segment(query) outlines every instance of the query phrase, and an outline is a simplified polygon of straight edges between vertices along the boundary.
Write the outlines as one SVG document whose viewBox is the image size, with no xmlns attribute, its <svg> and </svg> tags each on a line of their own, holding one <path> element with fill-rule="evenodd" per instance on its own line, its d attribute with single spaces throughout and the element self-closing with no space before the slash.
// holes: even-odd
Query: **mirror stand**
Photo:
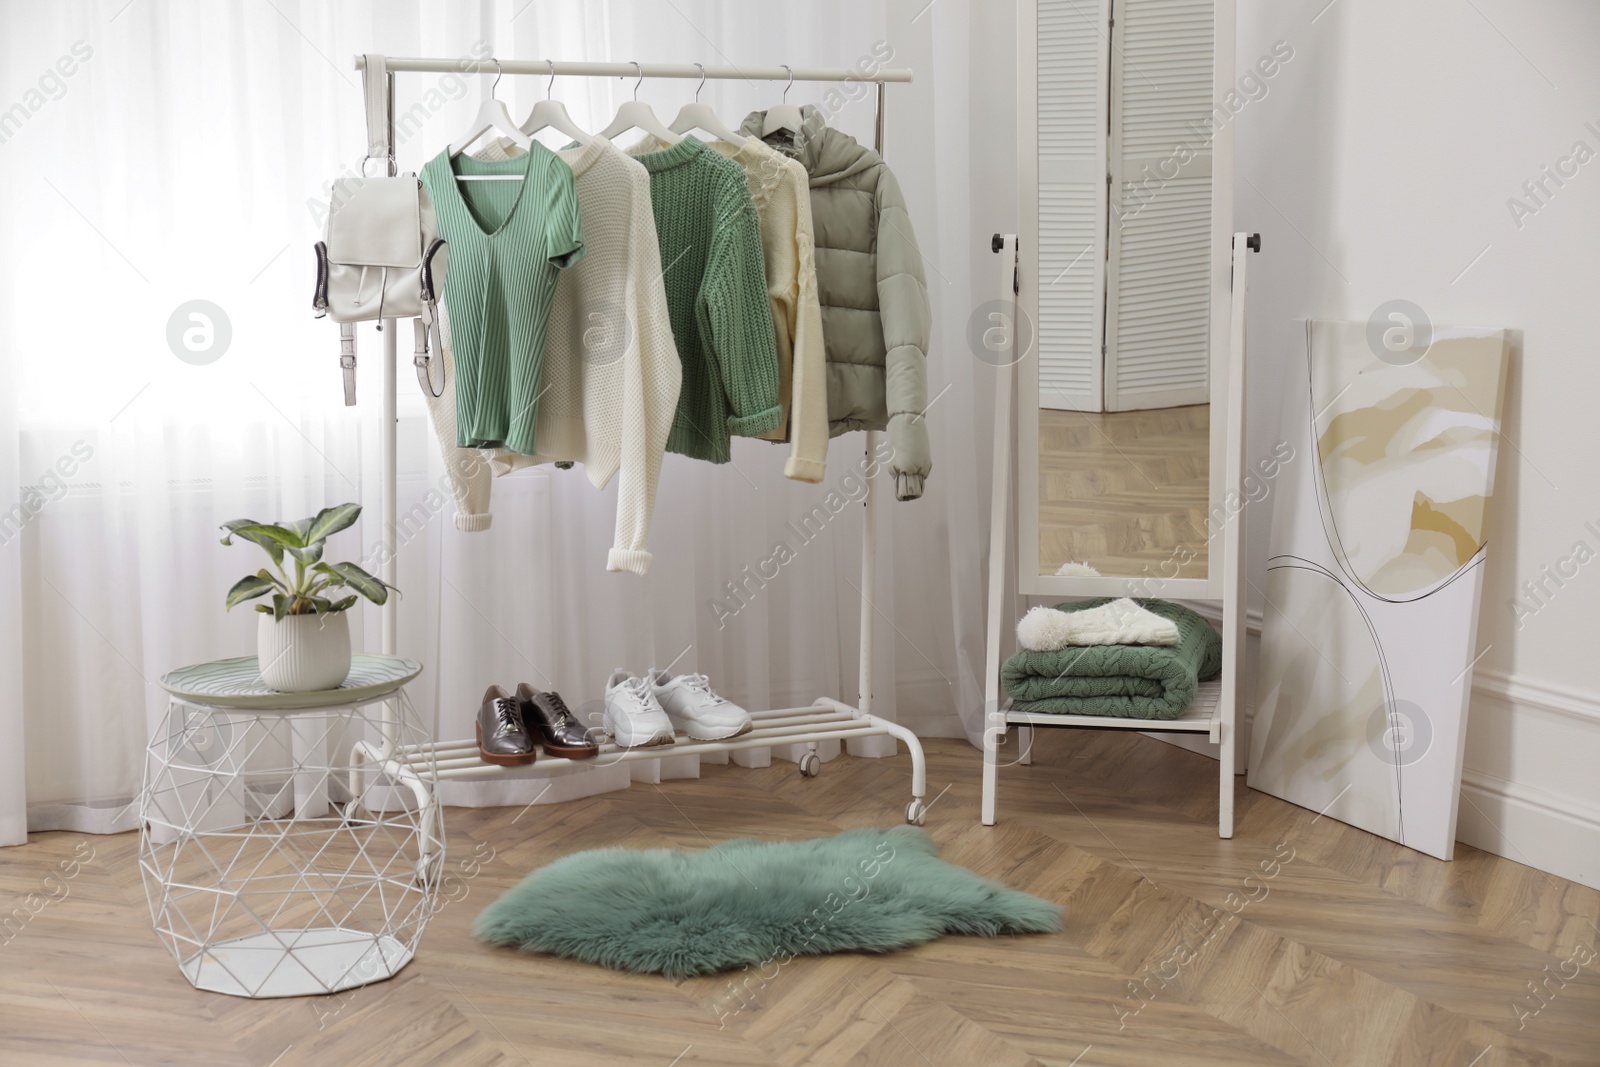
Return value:
<svg viewBox="0 0 1600 1067">
<path fill-rule="evenodd" d="M 1038 357 L 1037 348 L 1016 352 L 1017 331 L 1012 329 L 1007 340 L 1014 349 L 997 360 L 985 664 L 985 716 L 981 819 L 984 826 L 996 823 L 1000 747 L 1013 726 L 1019 732 L 1019 764 L 1030 764 L 1034 728 L 1118 729 L 1205 736 L 1219 754 L 1219 837 L 1232 838 L 1237 744 L 1236 727 L 1246 628 L 1245 624 L 1243 511 L 1239 510 L 1224 524 L 1221 548 L 1209 561 L 1221 580 L 1223 659 L 1220 679 L 1202 684 L 1196 700 L 1178 717 L 1167 721 L 1019 711 L 1001 692 L 1002 653 L 1016 643 L 1009 633 L 1030 583 L 1021 573 L 1011 582 L 1009 562 L 1015 551 L 1015 411 L 1018 365 Z M 1224 500 L 1242 500 L 1245 381 L 1245 311 L 1248 253 L 1260 250 L 1259 234 L 1235 233 L 1232 240 L 1231 300 L 1224 398 Z M 996 234 L 990 248 L 1000 255 L 998 290 L 1004 303 L 1017 311 L 1017 236 Z M 1134 580 L 1120 595 L 1137 593 Z"/>
</svg>

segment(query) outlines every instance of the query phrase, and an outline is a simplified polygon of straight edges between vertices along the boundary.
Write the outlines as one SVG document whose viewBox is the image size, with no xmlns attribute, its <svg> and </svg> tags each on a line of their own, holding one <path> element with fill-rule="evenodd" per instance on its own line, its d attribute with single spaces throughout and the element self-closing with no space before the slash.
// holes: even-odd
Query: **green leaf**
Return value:
<svg viewBox="0 0 1600 1067">
<path fill-rule="evenodd" d="M 274 610 L 271 606 L 263 604 L 255 605 L 254 610 L 258 612 L 271 615 L 274 614 Z"/>
<path fill-rule="evenodd" d="M 302 546 L 310 543 L 306 536 L 314 520 L 307 518 L 279 524 L 292 531 L 299 538 Z"/>
<path fill-rule="evenodd" d="M 363 510 L 359 504 L 346 503 L 323 509 L 311 520 L 309 529 L 305 535 L 305 541 L 308 545 L 325 539 L 333 534 L 354 525 Z"/>
<path fill-rule="evenodd" d="M 259 525 L 257 520 L 245 518 L 232 520 L 222 524 L 220 528 L 227 532 L 221 540 L 222 545 L 232 545 L 231 535 L 237 530 L 242 527 Z"/>
<path fill-rule="evenodd" d="M 264 548 L 268 553 L 274 564 L 281 564 L 283 555 L 283 545 L 277 540 L 258 532 L 265 525 L 250 519 L 240 519 L 224 524 L 222 528 L 228 532 L 221 540 L 221 544 L 232 546 L 233 536 L 237 535 Z"/>
<path fill-rule="evenodd" d="M 265 523 L 256 523 L 237 527 L 230 531 L 230 535 L 244 538 L 265 548 L 273 555 L 275 563 L 281 562 L 283 548 L 305 548 L 304 542 L 299 534 L 280 525 Z"/>
<path fill-rule="evenodd" d="M 226 594 L 225 606 L 228 610 L 242 602 L 253 599 L 275 589 L 277 583 L 264 579 L 258 574 L 248 576 L 238 581 Z"/>
<path fill-rule="evenodd" d="M 333 608 L 332 602 L 325 598 L 316 596 L 303 596 L 296 601 L 296 606 L 309 608 L 297 614 L 327 614 L 332 612 Z"/>
<path fill-rule="evenodd" d="M 356 564 L 347 561 L 333 564 L 319 564 L 319 568 L 326 568 L 338 576 L 344 584 L 374 603 L 381 605 L 387 600 L 389 589 L 395 588 L 372 575 Z"/>
<path fill-rule="evenodd" d="M 275 593 L 273 599 L 273 614 L 276 621 L 280 622 L 289 614 L 290 598 L 282 593 Z"/>
<path fill-rule="evenodd" d="M 271 584 L 274 587 L 286 593 L 288 592 L 287 587 L 278 575 L 274 574 L 265 568 L 261 568 L 257 573 L 256 577 Z"/>
<path fill-rule="evenodd" d="M 347 610 L 356 604 L 359 598 L 354 595 L 350 595 L 332 603 L 331 608 L 331 612 L 342 612 Z"/>
<path fill-rule="evenodd" d="M 321 540 L 312 542 L 303 548 L 290 547 L 287 551 L 298 560 L 307 565 L 315 564 L 323 557 L 324 545 Z"/>
</svg>

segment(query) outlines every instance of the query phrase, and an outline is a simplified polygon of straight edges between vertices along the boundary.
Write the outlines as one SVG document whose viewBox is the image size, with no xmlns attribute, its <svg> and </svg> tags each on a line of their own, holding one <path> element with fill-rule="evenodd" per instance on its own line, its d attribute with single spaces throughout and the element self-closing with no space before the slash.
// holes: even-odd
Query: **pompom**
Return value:
<svg viewBox="0 0 1600 1067">
<path fill-rule="evenodd" d="M 1072 635 L 1073 625 L 1068 613 L 1047 606 L 1037 606 L 1030 609 L 1017 624 L 1016 631 L 1018 642 L 1022 648 L 1032 651 L 1055 651 L 1067 646 Z"/>
<path fill-rule="evenodd" d="M 1088 563 L 1082 562 L 1070 561 L 1061 565 L 1055 573 L 1059 576 L 1090 577 L 1097 577 L 1101 576 L 1100 572 Z"/>
</svg>

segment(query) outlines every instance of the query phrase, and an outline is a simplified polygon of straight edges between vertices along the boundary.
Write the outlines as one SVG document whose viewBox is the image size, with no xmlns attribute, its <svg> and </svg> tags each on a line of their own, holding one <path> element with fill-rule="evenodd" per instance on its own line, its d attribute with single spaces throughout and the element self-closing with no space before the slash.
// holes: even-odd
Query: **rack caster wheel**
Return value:
<svg viewBox="0 0 1600 1067">
<path fill-rule="evenodd" d="M 907 806 L 905 819 L 907 824 L 920 826 L 924 824 L 927 811 L 927 807 L 920 798 L 914 798 Z"/>
<path fill-rule="evenodd" d="M 810 778 L 815 777 L 820 773 L 820 758 L 816 752 L 811 751 L 802 755 L 798 763 L 799 773 L 804 777 Z"/>
<path fill-rule="evenodd" d="M 340 812 L 342 824 L 349 827 L 374 825 L 375 820 L 372 814 L 364 805 L 361 800 L 358 798 L 347 801 Z"/>
</svg>

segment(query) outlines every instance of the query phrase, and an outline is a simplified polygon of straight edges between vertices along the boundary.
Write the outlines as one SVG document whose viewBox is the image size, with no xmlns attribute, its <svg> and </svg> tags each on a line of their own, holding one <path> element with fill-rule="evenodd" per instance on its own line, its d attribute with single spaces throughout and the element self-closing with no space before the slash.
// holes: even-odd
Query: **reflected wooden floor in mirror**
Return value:
<svg viewBox="0 0 1600 1067">
<path fill-rule="evenodd" d="M 1040 409 L 1040 573 L 1053 574 L 1065 562 L 1086 562 L 1105 576 L 1205 578 L 1207 573 L 1206 519 L 1209 469 L 1209 405 L 1140 411 L 1100 413 Z"/>
</svg>

